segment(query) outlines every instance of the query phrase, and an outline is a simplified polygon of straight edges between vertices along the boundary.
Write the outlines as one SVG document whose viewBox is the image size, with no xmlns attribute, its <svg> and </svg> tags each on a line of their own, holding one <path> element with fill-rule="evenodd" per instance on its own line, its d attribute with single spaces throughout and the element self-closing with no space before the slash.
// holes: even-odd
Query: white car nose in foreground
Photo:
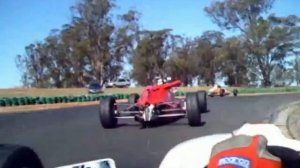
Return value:
<svg viewBox="0 0 300 168">
<path fill-rule="evenodd" d="M 55 168 L 116 168 L 115 161 L 113 159 L 109 158 L 104 158 L 106 159 L 102 159 L 91 161 L 85 162 L 74 164 L 68 165 L 57 167 Z"/>
<path fill-rule="evenodd" d="M 273 145 L 286 147 L 291 148 L 297 151 L 300 151 L 300 141 L 295 140 L 286 138 L 282 133 L 278 127 L 272 124 L 250 124 L 246 123 L 240 128 L 236 130 L 232 133 L 218 134 L 211 135 L 197 138 L 183 142 L 171 149 L 164 158 L 159 167 L 160 168 L 204 168 L 208 164 L 211 152 L 212 147 L 217 143 L 233 136 L 234 135 L 249 135 L 251 136 L 260 134 L 266 137 L 268 141 L 268 145 Z"/>
</svg>

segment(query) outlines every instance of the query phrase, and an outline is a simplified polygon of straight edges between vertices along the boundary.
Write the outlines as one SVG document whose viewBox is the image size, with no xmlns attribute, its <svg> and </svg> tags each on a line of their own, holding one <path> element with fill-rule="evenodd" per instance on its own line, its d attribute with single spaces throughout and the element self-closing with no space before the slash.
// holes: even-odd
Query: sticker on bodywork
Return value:
<svg viewBox="0 0 300 168">
<path fill-rule="evenodd" d="M 218 165 L 219 166 L 224 166 L 229 165 L 234 166 L 238 168 L 250 168 L 250 160 L 242 157 L 233 156 L 231 157 L 224 157 L 219 160 Z"/>
</svg>

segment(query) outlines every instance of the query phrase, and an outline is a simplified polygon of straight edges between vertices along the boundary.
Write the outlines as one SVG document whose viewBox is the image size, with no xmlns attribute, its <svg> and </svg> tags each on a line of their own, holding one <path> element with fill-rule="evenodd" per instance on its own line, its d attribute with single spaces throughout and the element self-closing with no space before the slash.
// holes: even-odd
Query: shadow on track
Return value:
<svg viewBox="0 0 300 168">
<path fill-rule="evenodd" d="M 183 119 L 183 117 L 171 117 L 173 118 L 169 117 L 171 118 L 160 118 L 155 121 L 151 122 L 150 127 L 156 128 L 154 127 L 160 127 L 166 125 L 171 125 L 169 124 L 173 125 L 175 124 L 178 125 L 185 125 L 185 123 L 174 123 L 181 119 Z"/>
<path fill-rule="evenodd" d="M 183 117 L 175 117 L 177 118 L 173 117 L 175 118 L 166 118 L 160 119 L 152 123 L 151 122 L 150 128 L 154 128 L 163 126 L 167 125 L 172 126 L 189 126 L 188 121 L 187 123 L 187 119 L 186 122 L 183 122 L 177 123 L 175 122 L 181 119 L 183 119 Z M 197 127 L 201 127 L 205 125 L 206 123 L 207 122 L 203 122 Z"/>
<path fill-rule="evenodd" d="M 140 127 L 142 129 L 149 128 L 153 128 L 162 127 L 166 125 L 171 126 L 189 126 L 189 125 L 186 119 L 185 121 L 187 122 L 177 122 L 178 120 L 182 120 L 185 118 L 183 117 L 174 117 L 170 118 L 160 118 L 154 121 L 153 121 L 146 126 L 148 127 L 144 127 L 141 123 L 137 122 L 133 123 L 126 123 L 126 121 L 123 122 L 125 123 L 119 123 L 117 126 L 117 128 L 124 127 Z M 197 127 L 201 127 L 205 125 L 206 123 L 207 122 L 202 122 L 200 126 Z"/>
</svg>

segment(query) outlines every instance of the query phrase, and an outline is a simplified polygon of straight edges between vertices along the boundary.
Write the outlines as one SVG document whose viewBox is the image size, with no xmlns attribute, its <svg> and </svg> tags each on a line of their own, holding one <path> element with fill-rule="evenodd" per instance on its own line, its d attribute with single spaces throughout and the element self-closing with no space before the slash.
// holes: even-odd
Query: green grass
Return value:
<svg viewBox="0 0 300 168">
<path fill-rule="evenodd" d="M 22 97 L 31 96 L 29 97 L 36 96 L 48 97 L 59 96 L 72 96 L 87 95 L 88 93 L 86 88 L 59 88 L 61 89 L 51 88 L 47 89 L 41 88 L 18 88 L 14 89 L 0 89 L 0 97 Z M 139 93 L 139 94 L 143 91 L 143 87 L 138 87 L 136 88 L 109 88 L 105 89 L 103 94 L 105 95 L 112 94 L 118 94 L 118 93 L 122 94 Z M 207 87 L 179 87 L 178 90 L 183 92 L 187 92 L 201 90 L 206 90 L 209 88 Z"/>
<path fill-rule="evenodd" d="M 289 92 L 300 92 L 300 87 L 282 87 L 278 88 L 237 88 L 240 94 L 262 93 L 272 93 Z M 232 90 L 234 89 L 229 89 Z"/>
<path fill-rule="evenodd" d="M 56 89 L 52 89 L 30 88 L 31 89 L 23 88 L 18 88 L 16 89 L 0 89 L 0 97 L 34 97 L 38 96 L 43 97 L 64 96 L 72 96 L 87 95 L 87 89 L 85 88 L 70 88 Z M 234 87 L 230 88 L 226 88 L 231 91 L 234 89 L 238 89 L 240 95 L 241 94 L 246 94 L 265 93 L 269 93 L 290 92 L 300 92 L 300 87 L 289 87 L 267 88 L 251 88 L 237 87 Z M 105 90 L 103 94 L 105 95 L 114 94 L 121 93 L 119 94 L 141 93 L 143 89 L 143 88 L 139 87 L 137 88 L 109 88 Z M 180 92 L 189 92 L 201 90 L 207 90 L 211 87 L 203 87 L 199 86 L 201 87 L 179 87 L 178 90 Z"/>
</svg>

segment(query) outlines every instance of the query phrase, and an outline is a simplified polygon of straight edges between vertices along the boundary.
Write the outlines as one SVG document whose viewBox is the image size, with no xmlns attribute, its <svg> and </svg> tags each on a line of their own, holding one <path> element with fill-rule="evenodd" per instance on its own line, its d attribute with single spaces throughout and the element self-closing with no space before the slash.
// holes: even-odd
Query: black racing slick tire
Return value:
<svg viewBox="0 0 300 168">
<path fill-rule="evenodd" d="M 132 93 L 134 94 L 130 94 L 128 99 L 128 103 L 131 104 L 136 104 L 140 96 L 136 93 Z"/>
<path fill-rule="evenodd" d="M 200 126 L 201 124 L 201 113 L 198 102 L 198 97 L 197 93 L 188 93 L 186 97 L 186 109 L 188 122 L 190 126 Z"/>
<path fill-rule="evenodd" d="M 300 152 L 293 149 L 280 146 L 267 146 L 267 151 L 274 156 L 279 157 L 282 163 L 282 167 L 285 168 L 299 168 L 300 166 Z"/>
<path fill-rule="evenodd" d="M 198 98 L 198 102 L 201 113 L 203 113 L 207 112 L 207 95 L 206 91 L 198 91 L 197 94 Z"/>
<path fill-rule="evenodd" d="M 0 147 L 0 168 L 43 168 L 42 162 L 41 161 L 37 154 L 31 149 L 28 147 L 16 145 L 5 144 L 1 144 Z"/>
<path fill-rule="evenodd" d="M 110 128 L 115 128 L 117 124 L 117 118 L 115 116 L 115 105 L 116 101 L 115 98 L 111 97 L 109 97 L 100 101 L 100 109 L 99 114 L 101 125 L 104 126 L 102 127 L 107 129 Z"/>
</svg>

